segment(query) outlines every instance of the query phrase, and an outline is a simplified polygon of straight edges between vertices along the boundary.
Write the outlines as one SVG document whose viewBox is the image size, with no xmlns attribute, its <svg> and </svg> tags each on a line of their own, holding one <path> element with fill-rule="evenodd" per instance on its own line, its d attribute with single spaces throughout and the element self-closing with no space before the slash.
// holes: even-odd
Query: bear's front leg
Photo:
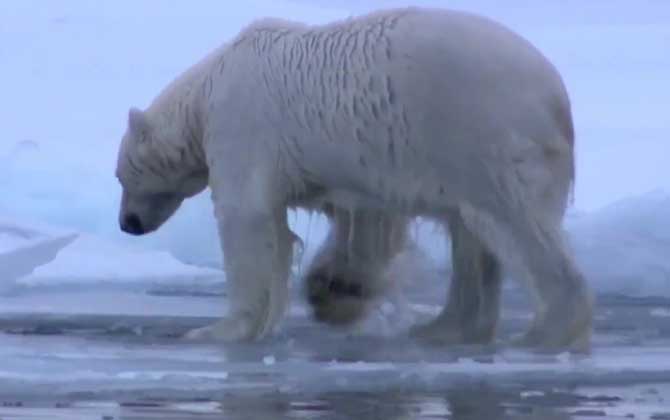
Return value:
<svg viewBox="0 0 670 420">
<path fill-rule="evenodd" d="M 305 291 L 309 302 L 313 309 L 315 318 L 320 321 L 338 325 L 349 324 L 363 318 L 369 309 L 374 298 L 382 294 L 388 285 L 384 275 L 384 270 L 405 244 L 407 229 L 407 218 L 377 210 L 367 209 L 349 210 L 335 207 L 329 214 L 331 229 L 327 238 L 317 254 L 309 269 L 305 278 Z"/>
<path fill-rule="evenodd" d="M 282 183 L 284 179 L 275 172 L 277 160 L 265 143 L 253 141 L 229 141 L 239 136 L 220 133 L 208 141 L 208 156 L 209 180 L 222 248 L 229 306 L 223 319 L 211 326 L 189 332 L 189 338 L 205 338 L 223 341 L 245 341 L 262 339 L 272 332 L 284 315 L 288 301 L 288 279 L 295 237 L 288 227 L 286 205 L 282 195 Z"/>
<path fill-rule="evenodd" d="M 288 301 L 288 280 L 292 250 L 293 236 L 288 227 L 285 209 L 277 209 L 272 214 L 262 213 L 244 213 L 233 211 L 223 214 L 219 225 L 222 238 L 229 307 L 225 317 L 213 325 L 191 331 L 187 338 L 198 339 L 211 339 L 223 341 L 244 341 L 260 339 L 270 334 L 284 315 Z"/>
</svg>

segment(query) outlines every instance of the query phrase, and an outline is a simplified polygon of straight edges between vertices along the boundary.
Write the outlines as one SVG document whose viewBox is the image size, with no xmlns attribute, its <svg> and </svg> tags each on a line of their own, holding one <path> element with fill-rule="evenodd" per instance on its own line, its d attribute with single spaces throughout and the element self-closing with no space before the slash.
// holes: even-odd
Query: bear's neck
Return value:
<svg viewBox="0 0 670 420">
<path fill-rule="evenodd" d="M 165 132 L 172 134 L 160 137 L 176 142 L 178 144 L 164 144 L 165 147 L 179 151 L 185 148 L 189 156 L 193 158 L 195 164 L 204 164 L 203 137 L 203 123 L 200 110 L 204 85 L 204 80 L 207 73 L 207 65 L 209 60 L 203 60 L 179 76 L 160 93 L 146 111 L 150 118 L 159 121 Z"/>
</svg>

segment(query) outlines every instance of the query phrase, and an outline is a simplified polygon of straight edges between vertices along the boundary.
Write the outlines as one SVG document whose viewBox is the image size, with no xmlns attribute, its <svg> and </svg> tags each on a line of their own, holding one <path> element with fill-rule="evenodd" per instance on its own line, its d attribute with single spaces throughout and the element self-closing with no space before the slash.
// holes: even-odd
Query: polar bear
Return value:
<svg viewBox="0 0 670 420">
<path fill-rule="evenodd" d="M 146 110 L 131 108 L 118 156 L 117 175 L 123 190 L 120 214 L 121 230 L 141 235 L 159 228 L 186 199 L 210 187 L 220 234 L 231 303 L 228 313 L 217 324 L 194 331 L 188 337 L 208 337 L 226 341 L 251 340 L 266 337 L 278 324 L 287 309 L 289 268 L 295 236 L 287 225 L 287 208 L 300 207 L 325 211 L 332 223 L 330 234 L 306 275 L 307 295 L 317 319 L 334 324 L 347 324 L 364 316 L 371 300 L 384 288 L 383 269 L 405 244 L 407 221 L 416 216 L 429 217 L 447 225 L 453 240 L 454 274 L 443 312 L 432 322 L 412 328 L 413 336 L 450 343 L 488 343 L 495 337 L 503 267 L 523 279 L 536 299 L 535 319 L 521 343 L 543 349 L 587 348 L 591 338 L 592 294 L 564 242 L 561 225 L 574 181 L 574 137 L 569 98 L 559 73 L 530 43 L 494 21 L 464 12 L 414 7 L 379 11 L 318 27 L 274 19 L 261 19 L 244 28 L 235 39 L 212 52 L 165 88 Z"/>
</svg>

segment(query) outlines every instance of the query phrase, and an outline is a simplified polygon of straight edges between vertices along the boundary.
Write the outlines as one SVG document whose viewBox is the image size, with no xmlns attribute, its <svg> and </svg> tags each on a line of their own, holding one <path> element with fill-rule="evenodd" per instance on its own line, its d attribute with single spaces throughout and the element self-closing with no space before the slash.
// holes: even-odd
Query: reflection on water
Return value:
<svg viewBox="0 0 670 420">
<path fill-rule="evenodd" d="M 381 393 L 329 393 L 310 396 L 278 393 L 259 394 L 250 388 L 248 392 L 225 394 L 219 400 L 209 401 L 170 402 L 161 400 L 126 402 L 78 402 L 45 404 L 33 406 L 19 402 L 5 402 L 0 405 L 0 419 L 7 420 L 13 419 L 124 420 L 158 419 L 177 420 L 209 420 L 213 419 L 240 420 L 310 419 L 321 420 L 409 420 L 440 419 L 463 420 L 517 420 L 620 419 L 670 419 L 670 406 L 664 399 L 670 389 L 670 385 L 652 385 L 567 391 L 553 390 L 524 390 L 511 384 L 502 384 L 501 389 L 487 386 L 474 386 L 449 392 L 445 395 L 417 394 L 398 390 Z"/>
<path fill-rule="evenodd" d="M 0 420 L 21 419 L 114 420 L 127 419 L 232 420 L 277 419 L 446 419 L 477 420 L 640 419 L 653 420 L 670 419 L 670 369 L 667 356 L 670 346 L 670 325 L 659 309 L 668 307 L 668 300 L 600 297 L 595 326 L 595 354 L 585 360 L 568 360 L 563 357 L 510 352 L 499 346 L 470 348 L 425 346 L 400 335 L 372 334 L 378 330 L 374 321 L 367 330 L 351 333 L 322 328 L 300 313 L 293 313 L 279 335 L 261 343 L 220 346 L 214 343 L 186 343 L 176 339 L 182 332 L 212 320 L 196 316 L 56 316 L 0 314 L 0 372 Z M 513 293 L 501 324 L 501 337 L 524 330 L 528 312 Z M 180 297 L 184 304 L 200 305 L 201 299 Z M 662 386 L 634 385 L 651 381 L 664 382 Z M 593 389 L 570 388 L 579 383 L 592 385 Z M 13 297 L 0 302 L 5 310 Z M 27 309 L 41 305 L 26 301 Z"/>
</svg>

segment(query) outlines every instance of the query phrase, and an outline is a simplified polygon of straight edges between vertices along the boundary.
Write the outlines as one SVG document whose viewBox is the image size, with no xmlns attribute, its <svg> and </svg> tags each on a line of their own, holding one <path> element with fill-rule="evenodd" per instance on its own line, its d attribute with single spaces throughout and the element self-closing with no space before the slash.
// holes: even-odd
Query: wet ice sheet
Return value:
<svg viewBox="0 0 670 420">
<path fill-rule="evenodd" d="M 644 420 L 663 420 L 670 414 L 666 396 L 670 393 L 670 387 L 662 384 L 638 386 L 588 388 L 538 388 L 531 390 L 521 387 L 498 388 L 483 386 L 468 387 L 442 393 L 389 392 L 375 393 L 312 393 L 299 395 L 286 393 L 267 393 L 251 396 L 225 394 L 216 400 L 158 400 L 138 402 L 126 402 L 115 400 L 83 401 L 52 401 L 37 403 L 6 402 L 0 409 L 2 419 L 61 419 L 76 420 L 155 419 L 203 420 L 212 419 L 243 420 L 290 419 L 350 419 L 373 420 L 418 419 L 489 420 L 495 419 L 524 420 L 613 419 L 633 418 Z"/>
<path fill-rule="evenodd" d="M 670 324 L 657 313 L 668 308 L 667 301 L 612 297 L 601 298 L 596 320 L 595 352 L 589 357 L 532 355 L 498 346 L 489 348 L 439 348 L 424 346 L 405 338 L 400 327 L 395 335 L 380 334 L 379 320 L 372 320 L 355 332 L 342 332 L 313 324 L 302 307 L 296 305 L 278 336 L 257 344 L 224 346 L 212 343 L 192 343 L 179 338 L 186 330 L 213 322 L 224 309 L 224 297 L 158 296 L 83 294 L 24 295 L 0 299 L 0 329 L 5 332 L 0 336 L 0 395 L 19 399 L 68 398 L 181 398 L 186 395 L 192 398 L 216 399 L 227 393 L 279 393 L 385 392 L 402 389 L 418 392 L 450 391 L 474 384 L 488 384 L 492 386 L 561 386 L 575 383 L 594 386 L 670 381 Z M 506 308 L 500 334 L 502 338 L 523 330 L 530 315 L 511 296 Z M 439 308 L 430 304 L 408 306 L 405 321 L 414 321 Z"/>
<path fill-rule="evenodd" d="M 445 355 L 437 360 L 421 362 L 368 360 L 357 356 L 358 361 L 328 361 L 295 344 L 280 344 L 264 349 L 239 348 L 224 353 L 216 346 L 129 343 L 115 346 L 110 343 L 96 343 L 86 339 L 3 337 L 1 354 L 6 365 L 0 369 L 0 386 L 4 394 L 34 398 L 84 394 L 108 396 L 130 393 L 154 398 L 187 395 L 204 398 L 215 398 L 225 392 L 284 392 L 289 393 L 349 391 L 374 392 L 405 388 L 417 391 L 450 390 L 475 383 L 502 384 L 521 384 L 543 386 L 576 383 L 597 385 L 643 382 L 661 382 L 670 377 L 670 364 L 667 346 L 639 350 L 616 348 L 598 350 L 592 358 L 580 361 L 546 357 L 534 357 L 528 354 L 484 356 Z M 272 364 L 263 362 L 270 352 L 276 353 Z M 50 348 L 48 356 L 41 350 L 26 350 Z M 420 355 L 420 351 L 415 349 L 413 354 Z"/>
</svg>

